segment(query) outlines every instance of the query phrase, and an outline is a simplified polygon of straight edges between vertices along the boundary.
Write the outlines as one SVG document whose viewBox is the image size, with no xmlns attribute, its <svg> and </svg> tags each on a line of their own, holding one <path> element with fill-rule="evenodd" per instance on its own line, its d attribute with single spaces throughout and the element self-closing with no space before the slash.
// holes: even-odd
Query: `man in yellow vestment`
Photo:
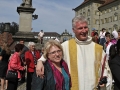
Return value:
<svg viewBox="0 0 120 90">
<path fill-rule="evenodd" d="M 88 28 L 88 24 L 86 18 L 83 16 L 77 16 L 73 18 L 72 23 L 72 28 L 75 35 L 75 38 L 67 41 L 63 43 L 62 43 L 64 55 L 64 60 L 67 62 L 71 76 L 72 85 L 71 90 L 95 90 L 98 83 L 98 79 L 100 78 L 101 72 L 101 68 L 104 60 L 105 54 L 105 53 L 102 46 L 97 44 L 92 41 L 92 37 L 89 37 L 88 34 L 89 29 Z M 105 65 L 103 76 L 107 76 L 108 83 L 102 87 L 101 86 L 101 90 L 111 90 L 111 73 L 108 65 L 106 60 Z M 37 61 L 39 61 L 36 68 L 36 71 L 38 75 L 42 76 L 43 73 L 44 75 L 44 68 L 42 64 L 41 60 L 43 61 L 45 60 L 44 57 L 42 57 Z"/>
</svg>

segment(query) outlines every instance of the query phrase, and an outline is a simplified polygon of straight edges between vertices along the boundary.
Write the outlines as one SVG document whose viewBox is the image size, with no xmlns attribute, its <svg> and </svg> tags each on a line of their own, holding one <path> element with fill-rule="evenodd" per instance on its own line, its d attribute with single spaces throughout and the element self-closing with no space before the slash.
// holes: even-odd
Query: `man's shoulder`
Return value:
<svg viewBox="0 0 120 90">
<path fill-rule="evenodd" d="M 94 44 L 98 46 L 98 47 L 102 47 L 103 46 L 97 43 Z"/>
<path fill-rule="evenodd" d="M 29 50 L 27 46 L 24 45 L 23 52 L 25 52 Z"/>
<path fill-rule="evenodd" d="M 61 43 L 63 44 L 60 45 L 65 45 L 70 41 L 68 40 Z"/>
<path fill-rule="evenodd" d="M 76 41 L 73 39 L 71 39 L 69 40 L 68 40 L 62 43 L 61 45 L 68 45 L 68 43 L 72 40 L 72 41 Z"/>
<path fill-rule="evenodd" d="M 103 46 L 99 44 L 95 43 L 95 47 L 98 48 L 104 49 L 103 48 Z"/>
</svg>

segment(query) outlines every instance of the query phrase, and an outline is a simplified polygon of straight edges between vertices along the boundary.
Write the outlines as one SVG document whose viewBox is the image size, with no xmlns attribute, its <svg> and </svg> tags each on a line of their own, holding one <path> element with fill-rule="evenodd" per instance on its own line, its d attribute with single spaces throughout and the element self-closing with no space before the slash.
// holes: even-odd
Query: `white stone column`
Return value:
<svg viewBox="0 0 120 90">
<path fill-rule="evenodd" d="M 31 32 L 32 24 L 32 16 L 35 10 L 35 8 L 27 7 L 29 8 L 25 7 L 20 7 L 22 6 L 18 7 L 17 6 L 17 10 L 20 16 L 19 21 L 19 31 L 22 32 Z"/>
</svg>

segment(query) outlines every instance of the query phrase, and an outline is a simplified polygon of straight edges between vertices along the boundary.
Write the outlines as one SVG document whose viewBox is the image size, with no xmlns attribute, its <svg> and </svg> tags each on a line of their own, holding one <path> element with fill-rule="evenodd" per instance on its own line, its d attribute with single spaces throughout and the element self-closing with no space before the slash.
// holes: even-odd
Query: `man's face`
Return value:
<svg viewBox="0 0 120 90">
<path fill-rule="evenodd" d="M 76 37 L 78 40 L 83 41 L 87 40 L 88 36 L 88 29 L 89 31 L 87 22 L 81 22 L 83 23 L 79 22 L 76 22 L 76 24 L 74 28 L 73 27 L 73 32 L 74 32 Z"/>
<path fill-rule="evenodd" d="M 24 44 L 24 41 L 21 41 L 18 43 L 23 44 Z"/>
<path fill-rule="evenodd" d="M 104 28 L 102 31 L 103 32 L 105 32 Z"/>
</svg>

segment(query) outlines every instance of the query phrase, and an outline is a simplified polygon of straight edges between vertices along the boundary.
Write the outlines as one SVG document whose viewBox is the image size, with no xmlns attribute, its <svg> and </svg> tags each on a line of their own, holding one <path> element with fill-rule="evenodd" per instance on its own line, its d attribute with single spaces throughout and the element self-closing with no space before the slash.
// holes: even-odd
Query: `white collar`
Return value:
<svg viewBox="0 0 120 90">
<path fill-rule="evenodd" d="M 91 43 L 92 41 L 92 37 L 88 36 L 87 40 L 86 41 L 82 41 L 78 40 L 75 36 L 75 40 L 77 44 L 82 45 L 86 45 Z"/>
</svg>

